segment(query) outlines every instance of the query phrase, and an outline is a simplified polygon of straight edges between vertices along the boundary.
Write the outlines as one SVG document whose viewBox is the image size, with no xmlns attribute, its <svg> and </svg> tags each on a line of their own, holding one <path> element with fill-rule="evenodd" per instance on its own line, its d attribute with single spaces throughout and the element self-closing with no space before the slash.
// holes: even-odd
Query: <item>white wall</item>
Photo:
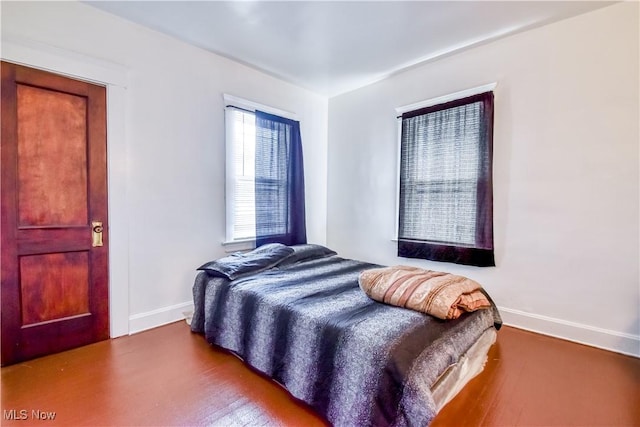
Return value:
<svg viewBox="0 0 640 427">
<path fill-rule="evenodd" d="M 638 3 L 620 4 L 510 37 L 415 68 L 378 83 L 329 100 L 329 164 L 328 244 L 342 255 L 388 265 L 403 263 L 467 275 L 483 283 L 501 308 L 506 323 L 640 356 L 639 231 L 639 52 Z M 494 175 L 495 268 L 479 268 L 397 258 L 394 231 L 397 145 L 396 107 L 492 82 L 498 83 L 495 93 Z"/>
<path fill-rule="evenodd" d="M 221 243 L 225 237 L 224 176 L 224 122 L 222 93 L 227 93 L 298 114 L 300 119 L 303 147 L 306 161 L 307 229 L 309 241 L 324 243 L 326 239 L 327 161 L 327 99 L 239 64 L 76 2 L 1 2 L 2 41 L 11 40 L 35 46 L 61 57 L 60 67 L 65 69 L 74 55 L 123 70 L 126 76 L 122 113 L 124 142 L 109 140 L 110 147 L 120 147 L 118 153 L 110 153 L 110 182 L 122 182 L 117 191 L 126 191 L 125 203 L 111 203 L 110 216 L 126 226 L 126 230 L 112 236 L 112 244 L 128 254 L 115 254 L 111 258 L 111 278 L 122 278 L 116 283 L 112 283 L 112 293 L 128 289 L 128 310 L 115 316 L 126 316 L 130 332 L 177 319 L 191 300 L 191 287 L 196 269 L 200 264 L 225 254 Z M 30 65 L 42 66 L 44 55 L 36 52 L 29 61 Z M 116 331 L 115 336 L 129 331 Z"/>
</svg>

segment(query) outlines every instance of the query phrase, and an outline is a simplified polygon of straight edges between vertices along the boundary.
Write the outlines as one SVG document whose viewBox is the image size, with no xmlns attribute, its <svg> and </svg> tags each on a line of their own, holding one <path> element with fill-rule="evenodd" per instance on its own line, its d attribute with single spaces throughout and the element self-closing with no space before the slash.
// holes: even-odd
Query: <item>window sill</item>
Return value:
<svg viewBox="0 0 640 427">
<path fill-rule="evenodd" d="M 241 251 L 247 251 L 251 250 L 255 248 L 255 239 L 244 239 L 240 240 L 234 240 L 221 242 L 224 248 L 226 253 L 229 253 Z"/>
</svg>

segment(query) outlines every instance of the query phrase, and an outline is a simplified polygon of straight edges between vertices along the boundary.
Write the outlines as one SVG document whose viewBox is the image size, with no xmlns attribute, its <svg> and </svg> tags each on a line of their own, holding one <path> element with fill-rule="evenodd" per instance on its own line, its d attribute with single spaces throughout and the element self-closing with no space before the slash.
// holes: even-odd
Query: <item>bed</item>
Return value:
<svg viewBox="0 0 640 427">
<path fill-rule="evenodd" d="M 427 426 L 440 409 L 474 376 L 483 369 L 488 349 L 493 343 L 501 323 L 499 314 L 492 302 L 490 308 L 467 313 L 454 320 L 442 320 L 420 312 L 375 301 L 362 291 L 358 283 L 360 273 L 381 266 L 341 257 L 319 244 L 289 247 L 274 259 L 256 261 L 252 257 L 240 254 L 232 256 L 232 261 L 239 261 L 240 269 L 215 260 L 201 267 L 193 287 L 195 309 L 191 324 L 192 332 L 204 334 L 209 343 L 229 350 L 283 386 L 295 397 L 307 403 L 335 426 Z"/>
</svg>

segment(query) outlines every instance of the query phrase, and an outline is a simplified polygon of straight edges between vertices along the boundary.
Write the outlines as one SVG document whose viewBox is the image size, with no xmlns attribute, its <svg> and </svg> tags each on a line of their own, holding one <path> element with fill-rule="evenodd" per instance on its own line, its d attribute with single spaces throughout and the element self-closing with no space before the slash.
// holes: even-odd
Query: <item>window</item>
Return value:
<svg viewBox="0 0 640 427">
<path fill-rule="evenodd" d="M 401 132 L 398 240 L 398 256 L 481 266 L 495 266 L 493 249 L 492 186 L 493 92 L 486 92 L 407 112 L 402 115 Z"/>
<path fill-rule="evenodd" d="M 237 98 L 225 94 L 226 158 L 226 244 L 233 244 L 232 250 L 250 248 L 254 245 L 276 242 L 292 245 L 306 242 L 304 173 L 299 122 L 293 119 L 294 115 Z"/>
</svg>

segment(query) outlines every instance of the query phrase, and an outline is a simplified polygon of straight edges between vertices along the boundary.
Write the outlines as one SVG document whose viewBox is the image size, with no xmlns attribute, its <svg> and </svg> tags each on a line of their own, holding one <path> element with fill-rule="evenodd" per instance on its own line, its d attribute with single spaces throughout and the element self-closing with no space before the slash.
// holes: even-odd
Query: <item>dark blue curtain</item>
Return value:
<svg viewBox="0 0 640 427">
<path fill-rule="evenodd" d="M 306 243 L 305 204 L 303 159 L 299 122 L 262 112 L 256 110 L 256 150 L 255 183 L 256 235 L 256 247 L 268 243 L 281 243 L 289 245 Z"/>
</svg>

